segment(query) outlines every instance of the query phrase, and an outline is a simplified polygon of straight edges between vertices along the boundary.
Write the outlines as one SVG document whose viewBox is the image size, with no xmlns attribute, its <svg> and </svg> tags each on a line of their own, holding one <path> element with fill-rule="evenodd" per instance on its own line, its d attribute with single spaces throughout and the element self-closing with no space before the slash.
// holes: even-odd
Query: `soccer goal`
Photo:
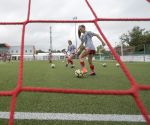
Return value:
<svg viewBox="0 0 150 125">
<path fill-rule="evenodd" d="M 25 20 L 24 21 L 14 22 L 0 22 L 0 25 L 17 25 L 22 26 L 21 41 L 21 49 L 20 58 L 19 69 L 18 80 L 16 88 L 14 90 L 6 91 L 0 91 L 0 96 L 11 96 L 12 99 L 11 102 L 10 114 L 9 119 L 9 125 L 14 125 L 14 119 L 16 106 L 16 101 L 19 94 L 23 92 L 36 92 L 43 93 L 41 92 L 55 93 L 74 94 L 95 95 L 99 96 L 104 95 L 125 95 L 132 96 L 135 102 L 141 113 L 144 117 L 148 125 L 150 125 L 150 119 L 149 114 L 147 109 L 144 105 L 139 95 L 140 91 L 150 90 L 150 86 L 146 85 L 139 85 L 126 66 L 122 61 L 120 57 L 116 52 L 110 43 L 99 24 L 99 22 L 108 21 L 106 22 L 121 21 L 133 21 L 134 24 L 134 21 L 150 21 L 150 18 L 106 18 L 98 17 L 94 9 L 88 0 L 84 0 L 85 3 L 91 12 L 94 18 L 93 19 L 85 20 L 77 20 L 79 19 L 73 20 L 62 20 L 64 19 L 58 20 L 54 20 L 56 19 L 51 20 L 45 19 L 41 20 L 37 19 L 34 20 L 30 18 L 31 10 L 32 12 L 31 6 L 32 0 L 28 0 L 27 16 Z M 75 24 L 82 23 L 89 23 L 94 24 L 100 34 L 106 43 L 111 52 L 115 59 L 119 64 L 121 68 L 121 69 L 128 80 L 130 82 L 131 86 L 132 87 L 127 90 L 92 90 L 72 89 L 57 88 L 41 87 L 34 87 L 30 86 L 27 87 L 22 85 L 23 73 L 24 65 L 23 67 L 24 59 L 24 46 L 25 42 L 26 32 L 27 25 L 31 24 L 35 24 L 38 23 L 43 23 L 41 24 L 48 23 L 60 23 L 58 24 L 67 23 L 77 23 Z"/>
</svg>

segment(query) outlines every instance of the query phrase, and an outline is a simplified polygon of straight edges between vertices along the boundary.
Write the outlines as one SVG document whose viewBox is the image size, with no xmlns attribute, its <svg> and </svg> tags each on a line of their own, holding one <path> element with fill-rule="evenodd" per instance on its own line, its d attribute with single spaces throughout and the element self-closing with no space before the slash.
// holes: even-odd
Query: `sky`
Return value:
<svg viewBox="0 0 150 125">
<path fill-rule="evenodd" d="M 74 45 L 76 45 L 76 37 L 77 39 L 77 47 L 82 42 L 78 39 L 77 32 L 75 32 L 78 28 L 79 23 L 75 24 L 76 23 L 52 23 L 31 23 L 26 25 L 25 38 L 25 45 L 35 45 L 36 49 L 41 49 L 47 52 L 50 46 L 50 27 L 52 27 L 52 40 L 53 44 L 52 45 L 54 50 L 59 50 L 66 49 L 68 44 L 67 45 L 67 40 L 72 40 Z M 44 20 L 44 19 L 48 20 L 52 19 L 53 20 L 71 20 L 75 17 L 80 20 L 85 20 L 94 19 L 94 17 L 89 9 L 86 4 L 84 0 L 31 0 L 31 12 L 30 19 L 33 20 Z M 94 9 L 98 17 L 107 18 L 150 18 L 150 3 L 145 0 L 88 0 Z M 139 22 L 127 22 L 123 21 L 117 22 L 104 22 L 100 21 L 99 24 L 104 34 L 113 47 L 120 44 L 120 36 L 124 33 L 131 31 L 134 26 L 140 26 L 141 28 L 145 28 L 145 30 L 150 30 L 150 21 L 144 22 L 145 21 Z M 0 0 L 0 22 L 6 22 L 25 21 L 27 16 L 27 12 L 28 0 Z M 0 25 L 0 43 L 6 43 L 12 46 L 17 46 L 21 44 L 21 40 L 22 26 L 18 25 L 13 26 L 11 25 Z M 91 31 L 99 34 L 94 24 L 85 23 L 87 31 Z M 101 44 L 97 38 L 93 37 L 93 42 L 96 47 Z"/>
</svg>

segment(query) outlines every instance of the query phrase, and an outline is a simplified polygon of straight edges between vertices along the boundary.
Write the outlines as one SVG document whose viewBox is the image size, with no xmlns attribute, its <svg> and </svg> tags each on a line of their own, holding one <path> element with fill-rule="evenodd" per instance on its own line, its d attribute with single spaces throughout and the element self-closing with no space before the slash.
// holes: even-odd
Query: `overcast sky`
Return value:
<svg viewBox="0 0 150 125">
<path fill-rule="evenodd" d="M 73 17 L 77 17 L 77 19 L 95 19 L 86 4 L 84 0 L 31 0 L 31 14 L 30 19 L 34 20 L 35 19 L 46 19 L 69 20 L 73 20 Z M 49 27 L 52 26 L 52 31 L 53 49 L 60 50 L 67 48 L 67 40 L 70 39 L 74 42 L 72 43 L 75 44 L 75 23 L 67 24 L 52 24 L 48 23 L 44 24 L 40 23 L 32 24 L 34 23 L 26 25 L 25 40 L 25 45 L 35 45 L 36 49 L 41 49 L 47 51 L 49 48 L 50 39 Z M 98 17 L 127 18 L 136 18 L 145 17 L 150 18 L 150 4 L 145 0 L 89 0 L 96 13 Z M 9 22 L 22 21 L 26 20 L 27 12 L 28 0 L 0 0 L 0 22 Z M 146 30 L 150 30 L 150 22 L 146 22 L 99 22 L 103 32 L 105 34 L 112 46 L 114 46 L 120 43 L 119 37 L 124 33 L 126 33 L 130 30 L 135 26 L 139 26 L 146 29 Z M 0 25 L 0 43 L 7 43 L 11 45 L 20 45 L 21 41 L 21 34 L 22 26 L 6 26 Z M 96 30 L 95 25 L 86 23 L 85 25 L 88 31 L 92 31 L 98 33 L 97 28 Z M 100 43 L 97 38 L 93 38 L 94 44 L 97 47 Z M 80 40 L 77 38 L 78 45 L 80 44 Z M 76 24 L 77 28 L 79 24 Z"/>
</svg>

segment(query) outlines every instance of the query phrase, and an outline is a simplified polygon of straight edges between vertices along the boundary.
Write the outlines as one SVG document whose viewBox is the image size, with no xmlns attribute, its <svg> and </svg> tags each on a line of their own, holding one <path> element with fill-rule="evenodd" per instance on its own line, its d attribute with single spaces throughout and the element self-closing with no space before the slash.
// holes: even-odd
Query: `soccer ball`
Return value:
<svg viewBox="0 0 150 125">
<path fill-rule="evenodd" d="M 76 69 L 78 70 L 75 70 L 75 76 L 79 78 L 81 78 L 83 75 L 82 71 L 80 69 Z"/>
<path fill-rule="evenodd" d="M 103 63 L 102 66 L 105 67 L 108 65 L 105 63 Z"/>
<path fill-rule="evenodd" d="M 116 67 L 119 67 L 121 65 L 118 63 L 116 63 Z"/>
<path fill-rule="evenodd" d="M 51 68 L 55 68 L 55 64 L 51 64 Z"/>
</svg>

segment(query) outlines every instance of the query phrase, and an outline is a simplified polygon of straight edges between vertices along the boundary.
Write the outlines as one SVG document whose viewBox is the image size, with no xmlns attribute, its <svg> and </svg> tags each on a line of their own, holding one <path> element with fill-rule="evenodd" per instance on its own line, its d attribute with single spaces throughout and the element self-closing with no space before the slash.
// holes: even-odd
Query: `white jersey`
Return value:
<svg viewBox="0 0 150 125">
<path fill-rule="evenodd" d="M 73 44 L 72 44 L 68 46 L 68 48 L 67 52 L 69 52 L 69 54 L 75 54 L 76 48 Z"/>
<path fill-rule="evenodd" d="M 81 42 L 84 43 L 85 43 L 85 47 L 86 49 L 95 50 L 95 48 L 93 44 L 92 37 L 96 35 L 96 34 L 90 31 L 86 31 L 80 38 Z"/>
</svg>

